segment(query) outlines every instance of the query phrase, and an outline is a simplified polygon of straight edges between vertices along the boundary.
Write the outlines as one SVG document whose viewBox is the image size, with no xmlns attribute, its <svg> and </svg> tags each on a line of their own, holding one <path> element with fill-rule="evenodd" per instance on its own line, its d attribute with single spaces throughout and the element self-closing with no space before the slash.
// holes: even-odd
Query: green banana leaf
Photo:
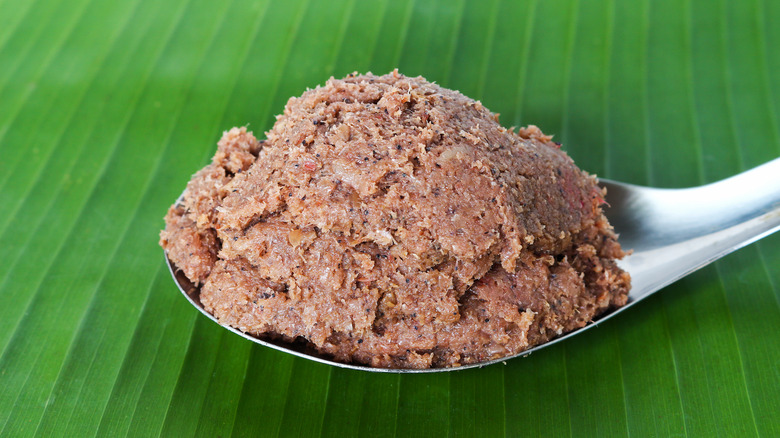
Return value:
<svg viewBox="0 0 780 438">
<path fill-rule="evenodd" d="M 208 162 L 223 129 L 246 125 L 258 135 L 270 128 L 289 97 L 352 71 L 419 75 L 482 101 L 506 126 L 537 125 L 557 139 L 582 168 L 606 178 L 665 187 L 696 185 L 728 176 L 780 156 L 780 2 L 769 0 L 437 0 L 331 1 L 169 0 L 0 0 L 0 436 L 25 436 L 336 436 L 604 436 L 780 436 L 780 236 L 771 236 L 685 278 L 603 325 L 532 355 L 485 368 L 426 375 L 379 374 L 339 369 L 297 358 L 246 341 L 204 318 L 176 291 L 157 242 L 163 216 L 193 173 Z"/>
</svg>

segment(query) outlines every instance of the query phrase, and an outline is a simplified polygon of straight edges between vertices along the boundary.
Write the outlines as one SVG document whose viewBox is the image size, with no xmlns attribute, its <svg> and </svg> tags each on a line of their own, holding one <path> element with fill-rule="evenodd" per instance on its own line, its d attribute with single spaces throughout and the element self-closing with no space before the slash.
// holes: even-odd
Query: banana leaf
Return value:
<svg viewBox="0 0 780 438">
<path fill-rule="evenodd" d="M 688 186 L 714 181 L 780 156 L 780 2 L 765 0 L 484 0 L 276 1 L 224 0 L 0 0 L 0 436 L 373 436 L 707 436 L 780 436 L 780 236 L 769 236 L 672 285 L 604 325 L 531 355 L 480 369 L 421 375 L 376 374 L 335 368 L 297 358 L 245 341 L 199 315 L 176 290 L 157 242 L 163 216 L 193 173 L 208 162 L 222 131 L 244 125 L 262 137 L 289 97 L 354 71 L 419 75 L 482 101 L 507 127 L 535 124 L 554 136 L 581 167 L 602 177 L 660 187 Z"/>
</svg>

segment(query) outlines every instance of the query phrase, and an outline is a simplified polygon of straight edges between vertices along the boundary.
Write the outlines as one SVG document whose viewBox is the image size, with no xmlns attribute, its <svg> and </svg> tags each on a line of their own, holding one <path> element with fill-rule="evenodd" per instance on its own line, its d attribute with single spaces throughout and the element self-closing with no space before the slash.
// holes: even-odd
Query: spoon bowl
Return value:
<svg viewBox="0 0 780 438">
<path fill-rule="evenodd" d="M 292 343 L 269 337 L 257 337 L 228 326 L 223 327 L 253 342 L 311 360 L 343 368 L 377 372 L 406 373 L 424 373 L 459 370 L 486 366 L 529 354 L 578 334 L 619 314 L 653 293 L 710 263 L 740 248 L 780 229 L 780 159 L 776 159 L 761 166 L 721 181 L 693 188 L 675 189 L 662 189 L 645 187 L 600 179 L 600 184 L 607 189 L 605 214 L 619 236 L 619 241 L 624 249 L 632 252 L 618 264 L 632 276 L 632 286 L 626 305 L 600 316 L 584 327 L 515 355 L 480 363 L 448 368 L 414 369 L 397 369 L 379 368 L 338 362 L 316 352 L 304 341 Z M 200 290 L 166 258 L 166 263 L 181 292 L 203 314 L 218 324 L 218 320 L 205 310 L 199 299 Z"/>
</svg>

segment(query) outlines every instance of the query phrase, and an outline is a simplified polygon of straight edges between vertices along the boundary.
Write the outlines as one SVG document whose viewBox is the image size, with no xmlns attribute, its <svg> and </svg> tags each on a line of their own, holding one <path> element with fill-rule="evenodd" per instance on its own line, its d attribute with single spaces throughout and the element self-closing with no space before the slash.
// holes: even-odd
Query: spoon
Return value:
<svg viewBox="0 0 780 438">
<path fill-rule="evenodd" d="M 343 368 L 377 372 L 420 373 L 447 371 L 480 367 L 527 355 L 580 333 L 619 314 L 653 293 L 708 264 L 740 248 L 780 229 L 780 157 L 753 169 L 721 181 L 698 187 L 679 189 L 662 189 L 645 187 L 600 179 L 600 184 L 607 189 L 605 214 L 617 232 L 622 247 L 633 252 L 617 263 L 632 276 L 632 287 L 626 305 L 600 316 L 589 325 L 515 355 L 480 363 L 451 368 L 413 369 L 388 369 L 341 363 L 319 354 L 303 342 L 299 344 L 253 336 L 228 326 L 223 327 L 253 342 L 311 360 Z M 204 309 L 199 299 L 199 290 L 166 258 L 167 264 L 180 290 L 195 307 L 213 321 L 219 323 L 216 318 Z"/>
</svg>

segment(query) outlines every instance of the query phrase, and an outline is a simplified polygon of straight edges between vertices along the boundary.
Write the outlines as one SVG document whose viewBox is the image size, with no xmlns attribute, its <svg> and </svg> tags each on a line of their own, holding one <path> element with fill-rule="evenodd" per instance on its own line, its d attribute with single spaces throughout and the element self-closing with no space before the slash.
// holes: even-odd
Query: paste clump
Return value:
<svg viewBox="0 0 780 438">
<path fill-rule="evenodd" d="M 614 263 L 624 254 L 602 211 L 604 191 L 536 126 L 512 130 L 500 127 L 497 116 L 472 99 L 419 78 L 405 77 L 396 71 L 383 76 L 353 74 L 291 98 L 264 141 L 241 127 L 225 132 L 211 163 L 193 176 L 179 202 L 170 208 L 160 240 L 170 260 L 200 289 L 200 301 L 221 323 L 251 334 L 307 342 L 318 351 L 339 361 L 381 367 L 421 368 L 457 366 L 510 356 L 587 324 L 597 315 L 626 303 L 631 278 Z"/>
</svg>

